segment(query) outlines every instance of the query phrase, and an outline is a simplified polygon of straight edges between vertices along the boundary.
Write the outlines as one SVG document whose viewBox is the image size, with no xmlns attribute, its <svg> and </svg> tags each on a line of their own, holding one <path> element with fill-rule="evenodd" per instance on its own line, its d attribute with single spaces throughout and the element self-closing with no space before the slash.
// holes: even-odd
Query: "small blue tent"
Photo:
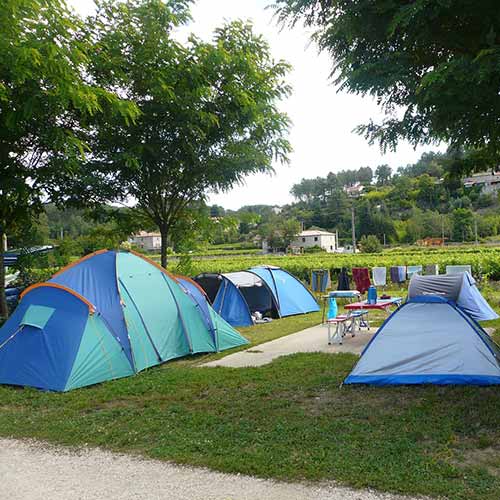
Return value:
<svg viewBox="0 0 500 500">
<path fill-rule="evenodd" d="M 367 345 L 355 367 L 346 379 L 345 384 L 393 385 L 424 384 L 446 385 L 450 384 L 469 385 L 487 385 L 500 384 L 500 349 L 478 323 L 473 320 L 453 302 L 442 297 L 433 295 L 423 295 L 411 298 L 390 316 Z"/>
<path fill-rule="evenodd" d="M 279 308 L 280 316 L 282 317 L 319 311 L 320 308 L 316 300 L 309 290 L 295 277 L 286 271 L 278 267 L 272 266 L 257 266 L 249 270 L 262 278 L 272 291 Z"/>
<path fill-rule="evenodd" d="M 13 314 L 0 330 L 0 383 L 34 387 L 47 390 L 64 391 L 130 375 L 171 359 L 199 352 L 212 352 L 246 344 L 246 340 L 219 316 L 186 285 L 153 262 L 137 254 L 126 252 L 100 251 L 86 257 L 64 269 L 47 282 L 32 286 L 23 293 L 21 301 Z"/>
<path fill-rule="evenodd" d="M 268 285 L 259 277 L 253 273 L 245 271 L 222 274 L 205 273 L 193 278 L 205 292 L 215 311 L 232 326 L 249 326 L 253 324 L 252 314 L 258 311 L 265 316 L 273 318 L 279 318 L 279 310 L 273 294 Z"/>
<path fill-rule="evenodd" d="M 289 273 L 277 267 L 264 266 L 253 268 L 249 270 L 222 274 L 212 273 L 203 273 L 193 279 L 202 287 L 216 312 L 222 316 L 231 326 L 249 326 L 253 324 L 252 314 L 258 312 L 265 317 L 276 318 L 305 313 L 319 311 L 319 306 L 310 292 L 302 283 Z"/>
</svg>

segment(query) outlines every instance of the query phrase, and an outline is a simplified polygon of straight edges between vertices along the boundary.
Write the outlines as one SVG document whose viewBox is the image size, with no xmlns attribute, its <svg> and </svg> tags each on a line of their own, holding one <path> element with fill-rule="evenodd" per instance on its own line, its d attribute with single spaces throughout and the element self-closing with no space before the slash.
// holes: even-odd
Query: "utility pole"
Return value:
<svg viewBox="0 0 500 500">
<path fill-rule="evenodd" d="M 474 215 L 474 224 L 475 240 L 475 244 L 477 245 L 479 244 L 478 239 L 478 232 L 477 219 Z"/>
<path fill-rule="evenodd" d="M 357 253 L 356 252 L 356 240 L 355 221 L 355 217 L 354 200 L 352 200 L 351 209 L 351 220 L 352 236 L 352 240 L 353 254 Z"/>
</svg>

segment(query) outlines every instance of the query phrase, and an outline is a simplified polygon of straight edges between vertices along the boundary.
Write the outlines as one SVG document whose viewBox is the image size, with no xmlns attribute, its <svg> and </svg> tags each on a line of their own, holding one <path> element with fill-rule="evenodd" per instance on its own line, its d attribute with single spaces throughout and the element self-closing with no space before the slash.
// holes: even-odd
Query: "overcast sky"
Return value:
<svg viewBox="0 0 500 500">
<path fill-rule="evenodd" d="M 194 22 L 186 29 L 209 41 L 214 28 L 229 20 L 238 19 L 252 20 L 257 32 L 265 36 L 276 59 L 284 59 L 294 67 L 288 79 L 293 88 L 293 93 L 280 107 L 288 113 L 292 121 L 290 140 L 294 149 L 289 166 L 276 165 L 275 176 L 261 175 L 250 176 L 245 185 L 237 187 L 227 193 L 210 196 L 210 201 L 231 209 L 236 209 L 243 205 L 264 204 L 281 205 L 293 201 L 289 192 L 292 185 L 304 178 L 326 176 L 329 172 L 368 166 L 373 168 L 385 162 L 394 168 L 416 161 L 423 151 L 429 151 L 430 147 L 414 149 L 409 144 L 401 143 L 395 153 L 382 154 L 377 146 L 369 146 L 363 138 L 352 132 L 355 126 L 366 123 L 372 118 L 376 121 L 381 117 L 379 109 L 371 99 L 340 92 L 328 81 L 331 62 L 326 54 L 319 54 L 304 28 L 298 27 L 292 30 L 279 28 L 274 20 L 272 11 L 266 8 L 273 0 L 197 0 L 192 10 Z M 94 7 L 93 0 L 68 0 L 81 14 L 86 15 L 92 12 Z"/>
</svg>

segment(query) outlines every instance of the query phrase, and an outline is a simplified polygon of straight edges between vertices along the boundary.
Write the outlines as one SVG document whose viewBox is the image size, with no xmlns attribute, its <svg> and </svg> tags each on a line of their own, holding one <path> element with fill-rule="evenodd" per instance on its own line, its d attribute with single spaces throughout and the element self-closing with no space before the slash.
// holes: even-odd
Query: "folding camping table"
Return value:
<svg viewBox="0 0 500 500">
<path fill-rule="evenodd" d="M 342 298 L 346 299 L 350 302 L 361 297 L 361 293 L 357 290 L 338 290 L 322 296 L 323 300 L 323 307 L 322 324 L 327 324 L 328 328 L 328 343 L 338 343 L 342 344 L 342 339 L 349 331 L 353 337 L 361 326 L 365 326 L 369 328 L 369 324 L 364 318 L 368 311 L 359 310 L 355 311 L 348 311 L 348 315 L 339 315 L 335 318 L 325 320 L 327 300 L 332 297 L 337 299 Z M 332 325 L 336 326 L 335 335 L 331 334 Z"/>
<path fill-rule="evenodd" d="M 335 290 L 337 291 L 332 291 L 327 294 L 322 296 L 323 302 L 323 306 L 322 323 L 325 323 L 325 318 L 327 301 L 330 297 L 334 297 L 336 299 L 343 298 L 348 299 L 351 303 L 353 299 L 358 299 L 361 297 L 361 293 L 356 290 Z"/>
<path fill-rule="evenodd" d="M 388 315 L 391 313 L 390 308 L 393 306 L 399 307 L 402 301 L 402 297 L 396 297 L 389 299 L 378 299 L 376 303 L 368 303 L 368 301 L 363 301 L 347 304 L 344 306 L 346 310 L 352 311 L 359 310 L 380 310 L 384 311 Z"/>
</svg>

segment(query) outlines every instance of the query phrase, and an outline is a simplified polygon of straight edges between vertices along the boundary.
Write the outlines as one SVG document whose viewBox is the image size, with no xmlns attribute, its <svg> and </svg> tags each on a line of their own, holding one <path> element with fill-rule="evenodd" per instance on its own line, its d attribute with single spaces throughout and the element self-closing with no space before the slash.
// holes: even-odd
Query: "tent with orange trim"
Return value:
<svg viewBox="0 0 500 500">
<path fill-rule="evenodd" d="M 197 287 L 187 278 L 173 276 L 154 262 L 138 254 L 103 250 L 90 255 L 68 266 L 52 277 L 48 282 L 35 285 L 24 291 L 18 308 L 0 330 L 0 383 L 34 387 L 47 390 L 66 391 L 108 380 L 128 376 L 171 359 L 195 353 L 219 351 L 248 343 L 241 335 L 212 310 Z"/>
</svg>

